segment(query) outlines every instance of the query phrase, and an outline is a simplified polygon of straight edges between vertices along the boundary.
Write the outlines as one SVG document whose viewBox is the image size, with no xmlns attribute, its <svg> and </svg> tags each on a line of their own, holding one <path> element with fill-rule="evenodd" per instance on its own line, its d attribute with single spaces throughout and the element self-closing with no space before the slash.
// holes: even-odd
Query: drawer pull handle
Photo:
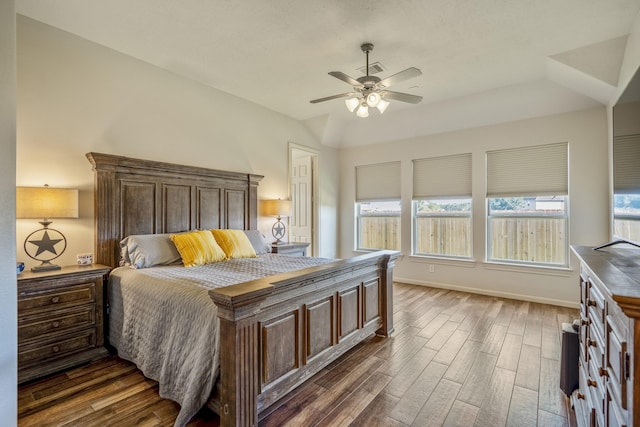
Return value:
<svg viewBox="0 0 640 427">
<path fill-rule="evenodd" d="M 588 306 L 594 306 L 594 307 L 596 306 L 596 302 L 593 300 L 589 300 L 587 303 Z"/>
<path fill-rule="evenodd" d="M 591 323 L 589 319 L 582 319 L 581 321 L 581 325 L 589 325 Z"/>
<path fill-rule="evenodd" d="M 585 399 L 585 395 L 581 393 L 577 393 L 576 395 L 578 399 L 584 400 Z"/>
<path fill-rule="evenodd" d="M 607 370 L 602 368 L 603 367 L 599 367 L 598 369 L 600 376 L 608 377 L 609 375 L 609 374 Z"/>
<path fill-rule="evenodd" d="M 58 303 L 60 299 L 59 296 L 55 296 L 51 298 L 51 302 L 55 304 L 56 303 Z"/>
<path fill-rule="evenodd" d="M 587 385 L 591 387 L 595 387 L 597 386 L 597 382 L 593 380 L 589 379 L 587 379 Z"/>
<path fill-rule="evenodd" d="M 588 343 L 589 346 L 597 347 L 597 342 L 594 340 L 589 340 Z"/>
<path fill-rule="evenodd" d="M 54 321 L 52 325 L 54 328 L 58 328 L 60 325 L 61 324 L 57 321 Z"/>
<path fill-rule="evenodd" d="M 58 346 L 54 346 L 52 349 L 53 353 L 56 353 L 60 351 L 58 350 L 60 350 Z"/>
</svg>

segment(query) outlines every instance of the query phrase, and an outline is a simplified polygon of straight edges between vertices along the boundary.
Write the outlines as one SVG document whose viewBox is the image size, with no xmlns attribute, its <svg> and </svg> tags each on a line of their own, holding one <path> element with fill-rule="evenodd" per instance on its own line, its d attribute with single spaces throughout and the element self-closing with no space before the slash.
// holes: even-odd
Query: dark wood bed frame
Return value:
<svg viewBox="0 0 640 427">
<path fill-rule="evenodd" d="M 220 376 L 208 405 L 220 415 L 221 426 L 256 426 L 259 419 L 285 395 L 357 344 L 374 333 L 387 337 L 393 330 L 392 305 L 392 271 L 398 252 L 381 251 L 315 267 L 221 288 L 208 292 L 217 306 L 220 323 Z M 119 263 L 119 243 L 126 235 L 180 232 L 197 228 L 257 229 L 257 186 L 263 176 L 230 172 L 88 152 L 87 156 L 95 172 L 95 210 L 96 262 L 114 267 Z"/>
</svg>

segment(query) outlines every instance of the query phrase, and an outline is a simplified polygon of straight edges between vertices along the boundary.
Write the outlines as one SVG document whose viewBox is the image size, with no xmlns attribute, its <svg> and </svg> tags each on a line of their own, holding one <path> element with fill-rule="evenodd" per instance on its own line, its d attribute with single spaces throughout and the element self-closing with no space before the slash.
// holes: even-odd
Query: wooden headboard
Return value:
<svg viewBox="0 0 640 427">
<path fill-rule="evenodd" d="M 119 243 L 124 237 L 134 234 L 150 234 L 180 232 L 197 228 L 209 229 L 216 228 L 257 229 L 257 185 L 264 176 L 252 174 L 223 171 L 91 152 L 86 155 L 93 167 L 95 174 L 95 262 L 117 268 L 120 257 Z"/>
</svg>

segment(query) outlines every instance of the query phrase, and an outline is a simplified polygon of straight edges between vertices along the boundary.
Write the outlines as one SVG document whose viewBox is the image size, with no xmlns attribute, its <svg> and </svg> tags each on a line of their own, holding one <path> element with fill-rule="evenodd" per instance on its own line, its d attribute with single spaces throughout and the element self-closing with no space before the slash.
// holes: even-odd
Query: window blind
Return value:
<svg viewBox="0 0 640 427">
<path fill-rule="evenodd" d="M 360 202 L 390 200 L 400 200 L 401 196 L 401 184 L 400 161 L 375 164 L 370 165 L 356 166 L 356 201 Z"/>
<path fill-rule="evenodd" d="M 472 157 L 470 153 L 464 154 L 413 160 L 413 199 L 431 199 L 455 197 L 471 197 L 472 191 Z"/>
<path fill-rule="evenodd" d="M 614 183 L 614 194 L 640 194 L 640 134 L 634 135 L 616 136 L 613 143 Z"/>
<path fill-rule="evenodd" d="M 492 151 L 487 152 L 487 197 L 516 197 L 521 196 L 568 195 L 568 142 Z"/>
</svg>

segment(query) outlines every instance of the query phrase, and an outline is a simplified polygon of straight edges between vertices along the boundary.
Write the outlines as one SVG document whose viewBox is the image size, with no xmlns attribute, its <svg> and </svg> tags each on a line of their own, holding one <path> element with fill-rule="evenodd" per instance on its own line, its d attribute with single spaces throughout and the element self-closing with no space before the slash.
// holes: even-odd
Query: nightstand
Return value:
<svg viewBox="0 0 640 427">
<path fill-rule="evenodd" d="M 306 256 L 306 252 L 308 247 L 309 247 L 310 243 L 305 243 L 299 242 L 295 243 L 291 242 L 292 243 L 283 243 L 277 244 L 273 243 L 271 246 L 273 253 L 288 255 L 293 256 Z"/>
<path fill-rule="evenodd" d="M 18 382 L 21 383 L 51 373 L 106 356 L 108 352 L 104 346 L 103 305 L 103 283 L 111 267 L 96 264 L 87 266 L 67 266 L 59 270 L 35 273 L 30 271 L 26 271 L 17 276 L 18 298 Z"/>
</svg>

